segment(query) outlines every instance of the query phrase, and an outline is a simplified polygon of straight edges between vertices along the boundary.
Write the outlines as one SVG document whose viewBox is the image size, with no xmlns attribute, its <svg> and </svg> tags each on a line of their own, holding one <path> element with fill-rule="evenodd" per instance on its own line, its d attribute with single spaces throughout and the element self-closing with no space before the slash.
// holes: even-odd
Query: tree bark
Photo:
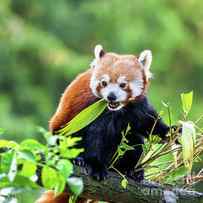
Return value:
<svg viewBox="0 0 203 203">
<path fill-rule="evenodd" d="M 153 182 L 145 181 L 138 183 L 131 179 L 128 179 L 128 184 L 126 189 L 123 189 L 120 184 L 121 180 L 120 176 L 113 172 L 109 172 L 109 176 L 107 180 L 98 182 L 98 181 L 92 179 L 87 173 L 86 169 L 79 167 L 75 167 L 75 175 L 82 177 L 84 184 L 84 190 L 81 196 L 82 197 L 94 200 L 100 200 L 109 202 L 114 203 L 153 203 L 157 202 L 159 203 L 163 202 L 168 203 L 199 203 L 203 202 L 203 193 L 188 190 L 174 187 L 170 185 L 162 185 Z"/>
</svg>

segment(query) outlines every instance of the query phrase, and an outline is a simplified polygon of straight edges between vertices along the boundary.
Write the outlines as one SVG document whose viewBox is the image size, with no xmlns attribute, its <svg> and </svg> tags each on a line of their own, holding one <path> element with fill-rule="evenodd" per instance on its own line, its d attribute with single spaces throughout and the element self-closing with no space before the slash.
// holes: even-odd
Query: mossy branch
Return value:
<svg viewBox="0 0 203 203">
<path fill-rule="evenodd" d="M 131 179 L 128 179 L 128 185 L 126 189 L 123 189 L 120 183 L 122 178 L 114 172 L 109 172 L 109 176 L 107 180 L 99 182 L 92 179 L 87 173 L 87 169 L 75 166 L 75 175 L 82 177 L 84 184 L 84 191 L 81 196 L 82 197 L 95 200 L 101 200 L 110 202 L 114 203 L 154 203 L 152 202 L 180 203 L 184 202 L 185 203 L 199 203 L 203 201 L 203 194 L 195 191 L 191 191 L 171 186 L 172 185 L 161 185 L 153 182 L 143 181 L 142 183 L 138 183 Z"/>
</svg>

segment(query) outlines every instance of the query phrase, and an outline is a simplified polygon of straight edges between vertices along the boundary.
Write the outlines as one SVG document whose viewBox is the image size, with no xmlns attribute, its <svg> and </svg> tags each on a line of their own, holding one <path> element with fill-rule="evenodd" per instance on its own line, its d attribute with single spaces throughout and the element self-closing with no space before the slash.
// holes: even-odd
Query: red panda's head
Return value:
<svg viewBox="0 0 203 203">
<path fill-rule="evenodd" d="M 119 110 L 129 102 L 145 94 L 147 89 L 148 84 L 151 77 L 150 67 L 152 60 L 152 55 L 150 50 L 146 50 L 142 52 L 138 57 L 134 55 L 121 55 L 114 53 L 105 53 L 101 45 L 97 45 L 95 48 L 95 58 L 91 64 L 92 68 L 92 75 L 90 83 L 90 87 L 94 95 L 98 97 L 103 98 L 108 102 L 108 108 L 111 110 Z"/>
</svg>

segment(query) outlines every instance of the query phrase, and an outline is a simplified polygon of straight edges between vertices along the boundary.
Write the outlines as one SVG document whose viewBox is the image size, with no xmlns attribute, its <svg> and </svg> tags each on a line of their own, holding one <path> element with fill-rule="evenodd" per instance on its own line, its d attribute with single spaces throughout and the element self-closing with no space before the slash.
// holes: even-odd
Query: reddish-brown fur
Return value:
<svg viewBox="0 0 203 203">
<path fill-rule="evenodd" d="M 69 194 L 65 192 L 57 196 L 56 197 L 53 191 L 48 191 L 44 193 L 43 194 L 35 203 L 67 203 L 69 199 Z M 77 203 L 87 203 L 87 200 L 90 203 L 98 203 L 98 201 L 90 201 L 85 198 L 78 198 Z"/>
<path fill-rule="evenodd" d="M 136 76 L 137 77 L 139 78 L 142 73 L 139 63 L 136 56 L 134 55 L 121 55 L 113 53 L 106 53 L 103 58 L 101 58 L 100 62 L 100 66 L 98 70 L 97 71 L 97 76 L 98 78 L 104 74 L 106 74 L 110 76 L 111 80 L 110 82 L 117 82 L 118 77 L 121 76 L 125 76 L 128 81 L 134 80 Z"/>
<path fill-rule="evenodd" d="M 61 98 L 58 108 L 56 112 L 53 116 L 49 122 L 49 127 L 50 131 L 54 132 L 58 130 L 62 127 L 68 122 L 77 114 L 86 107 L 91 104 L 95 102 L 97 98 L 93 95 L 91 90 L 89 86 L 91 74 L 92 74 L 92 70 L 90 69 L 85 72 L 79 75 L 66 89 L 64 93 Z"/>
</svg>

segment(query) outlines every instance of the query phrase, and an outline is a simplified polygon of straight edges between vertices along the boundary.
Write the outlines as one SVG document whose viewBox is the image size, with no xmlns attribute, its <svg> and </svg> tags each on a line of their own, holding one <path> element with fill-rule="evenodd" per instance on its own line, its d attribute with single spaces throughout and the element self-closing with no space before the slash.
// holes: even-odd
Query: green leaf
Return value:
<svg viewBox="0 0 203 203">
<path fill-rule="evenodd" d="M 47 148 L 43 145 L 37 141 L 33 139 L 27 139 L 23 141 L 22 141 L 20 145 L 20 149 L 25 150 L 34 151 L 32 152 L 37 151 L 46 151 Z"/>
<path fill-rule="evenodd" d="M 67 149 L 61 148 L 60 150 L 61 156 L 66 157 L 64 158 L 72 159 L 78 157 L 80 153 L 81 153 L 85 150 L 83 149 L 73 149 L 75 148 L 71 149 Z"/>
<path fill-rule="evenodd" d="M 127 151 L 132 150 L 134 150 L 134 147 L 132 147 L 129 145 L 125 143 L 123 143 L 120 145 L 119 146 L 117 150 L 118 154 L 119 157 L 124 155 Z"/>
<path fill-rule="evenodd" d="M 150 149 L 151 150 L 147 151 L 145 155 L 141 161 L 142 164 L 148 161 L 154 156 L 157 154 L 164 148 L 165 144 L 153 144 Z"/>
<path fill-rule="evenodd" d="M 66 184 L 66 180 L 60 173 L 58 176 L 58 180 L 55 186 L 54 190 L 56 194 L 57 195 L 63 192 L 65 188 Z"/>
<path fill-rule="evenodd" d="M 52 135 L 48 137 L 47 138 L 47 143 L 50 147 L 51 146 L 57 145 L 57 142 L 59 138 L 59 136 L 55 135 L 54 136 Z"/>
<path fill-rule="evenodd" d="M 124 143 L 121 144 L 121 148 L 126 151 L 133 150 L 134 150 L 134 147 L 131 146 L 124 142 Z"/>
<path fill-rule="evenodd" d="M 18 157 L 22 159 L 34 162 L 36 161 L 35 158 L 35 157 L 31 151 L 27 150 L 23 150 L 18 152 Z"/>
<path fill-rule="evenodd" d="M 65 159 L 61 159 L 57 164 L 56 167 L 59 171 L 62 176 L 63 174 L 63 176 L 66 180 L 73 172 L 73 165 L 70 161 Z"/>
<path fill-rule="evenodd" d="M 123 178 L 121 182 L 121 186 L 125 189 L 126 189 L 128 184 L 128 180 L 125 178 Z"/>
<path fill-rule="evenodd" d="M 65 150 L 66 152 L 67 148 L 68 148 L 72 147 L 78 143 L 82 138 L 80 137 L 75 137 L 67 136 L 69 137 L 62 136 L 60 139 L 60 148 Z"/>
<path fill-rule="evenodd" d="M 1 157 L 0 161 L 1 159 L 0 170 L 3 174 L 4 173 L 8 174 L 10 169 L 11 164 L 13 159 L 14 152 L 13 151 L 9 151 L 5 153 L 4 152 L 1 156 Z"/>
<path fill-rule="evenodd" d="M 57 184 L 59 180 L 58 178 L 58 174 L 57 171 L 47 166 L 44 166 L 42 170 L 42 183 L 45 188 L 50 189 L 54 189 Z"/>
<path fill-rule="evenodd" d="M 11 187 L 21 188 L 28 189 L 34 189 L 38 188 L 39 190 L 39 186 L 37 184 L 30 180 L 30 178 L 17 174 L 13 182 L 11 182 L 7 179 L 9 178 L 5 178 L 0 181 L 0 188 Z"/>
<path fill-rule="evenodd" d="M 10 186 L 11 182 L 9 180 L 7 175 L 5 174 L 0 174 L 0 189 Z"/>
<path fill-rule="evenodd" d="M 196 138 L 196 133 L 195 128 L 193 123 L 188 121 L 189 122 L 181 122 L 182 126 L 182 131 L 181 140 L 182 148 L 183 158 L 184 164 L 188 171 L 189 172 L 191 172 L 193 163 L 194 149 Z"/>
<path fill-rule="evenodd" d="M 163 170 L 166 169 L 169 164 L 173 163 L 173 155 L 172 153 L 168 153 L 168 154 L 163 155 L 157 158 L 149 164 L 151 165 L 149 166 L 157 166 L 155 167 L 159 168 L 159 170 Z"/>
<path fill-rule="evenodd" d="M 22 162 L 22 166 L 23 165 L 21 170 L 19 174 L 20 175 L 27 177 L 31 177 L 35 175 L 37 167 L 36 164 L 30 161 L 25 160 L 25 161 Z"/>
<path fill-rule="evenodd" d="M 166 108 L 169 108 L 169 103 L 167 103 L 163 101 L 161 101 L 163 106 Z"/>
<path fill-rule="evenodd" d="M 75 196 L 79 196 L 82 192 L 84 187 L 82 179 L 77 177 L 71 177 L 67 179 L 67 182 L 69 187 L 71 191 Z"/>
<path fill-rule="evenodd" d="M 16 154 L 14 151 L 13 155 L 10 167 L 8 174 L 9 181 L 12 182 L 14 181 L 12 180 L 14 180 L 17 173 L 17 163 Z"/>
<path fill-rule="evenodd" d="M 118 154 L 119 157 L 123 156 L 125 153 L 126 152 L 119 147 L 117 150 Z"/>
<path fill-rule="evenodd" d="M 39 133 L 40 132 L 47 141 L 48 143 L 48 139 L 51 137 L 53 137 L 51 132 L 46 130 L 47 129 L 42 128 L 44 127 L 39 126 L 37 129 Z M 55 137 L 55 136 L 54 135 L 54 137 Z"/>
<path fill-rule="evenodd" d="M 130 132 L 131 128 L 130 124 L 128 122 L 127 130 L 126 128 L 125 135 L 126 135 Z"/>
<path fill-rule="evenodd" d="M 38 189 L 40 188 L 39 185 L 38 185 L 29 178 L 31 177 L 27 177 L 23 176 L 17 174 L 17 175 L 14 181 L 11 186 L 21 188 L 30 189 L 28 190 L 33 189 Z"/>
<path fill-rule="evenodd" d="M 80 137 L 72 137 L 68 136 L 70 137 L 64 137 L 63 136 L 66 147 L 72 147 L 78 143 L 78 142 L 82 140 L 82 138 Z"/>
<path fill-rule="evenodd" d="M 182 106 L 183 110 L 186 115 L 190 112 L 192 106 L 193 98 L 193 91 L 192 91 L 188 93 L 182 93 L 181 96 Z"/>
<path fill-rule="evenodd" d="M 106 101 L 102 100 L 100 100 L 96 102 L 89 106 L 83 110 L 77 115 L 68 123 L 67 124 L 64 128 L 59 131 L 59 133 L 67 136 L 79 131 L 80 130 L 85 127 L 92 122 L 105 110 L 106 106 Z"/>
<path fill-rule="evenodd" d="M 0 142 L 0 148 L 10 148 L 14 149 L 18 148 L 19 145 L 15 142 L 13 141 L 5 140 L 1 139 Z"/>
</svg>

